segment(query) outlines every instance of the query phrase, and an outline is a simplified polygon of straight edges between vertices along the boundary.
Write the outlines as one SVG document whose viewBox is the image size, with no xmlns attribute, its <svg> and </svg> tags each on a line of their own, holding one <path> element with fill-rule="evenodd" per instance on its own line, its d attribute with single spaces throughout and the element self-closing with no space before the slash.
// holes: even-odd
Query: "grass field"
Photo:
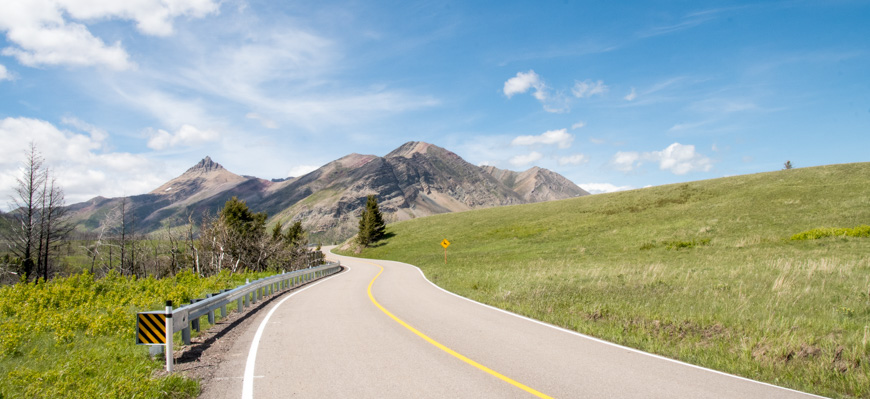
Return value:
<svg viewBox="0 0 870 399">
<path fill-rule="evenodd" d="M 870 238 L 860 234 L 870 222 L 870 163 L 798 169 L 665 186 L 545 203 L 441 215 L 393 224 L 387 230 L 396 235 L 380 246 L 365 250 L 361 256 L 398 260 L 419 265 L 433 282 L 460 295 L 573 330 L 687 362 L 791 388 L 834 397 L 870 397 Z M 445 238 L 451 241 L 445 266 L 440 241 Z"/>
</svg>

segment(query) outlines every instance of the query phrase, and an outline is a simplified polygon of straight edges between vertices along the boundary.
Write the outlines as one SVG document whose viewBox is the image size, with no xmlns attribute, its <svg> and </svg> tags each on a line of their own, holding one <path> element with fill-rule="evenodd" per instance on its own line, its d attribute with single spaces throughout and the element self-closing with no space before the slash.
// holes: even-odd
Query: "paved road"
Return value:
<svg viewBox="0 0 870 399">
<path fill-rule="evenodd" d="M 397 262 L 362 260 L 331 255 L 350 269 L 278 299 L 267 309 L 261 310 L 254 325 L 239 339 L 204 396 L 216 398 L 279 398 L 290 397 L 331 398 L 528 398 L 537 397 L 590 398 L 792 398 L 811 396 L 679 363 L 599 341 L 499 311 L 450 294 L 429 283 L 416 267 Z"/>
</svg>

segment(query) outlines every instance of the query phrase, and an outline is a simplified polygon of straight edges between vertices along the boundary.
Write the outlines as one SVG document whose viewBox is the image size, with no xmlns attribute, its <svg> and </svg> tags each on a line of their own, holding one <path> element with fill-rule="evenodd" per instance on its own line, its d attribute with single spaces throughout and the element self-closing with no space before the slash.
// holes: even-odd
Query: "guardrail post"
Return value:
<svg viewBox="0 0 870 399">
<path fill-rule="evenodd" d="M 200 332 L 200 319 L 201 318 L 198 317 L 190 319 L 190 324 L 192 329 L 198 332 Z M 200 301 L 200 299 L 193 299 L 192 298 L 191 303 L 192 304 L 196 303 Z"/>
<path fill-rule="evenodd" d="M 182 339 L 185 345 L 190 345 L 191 343 L 191 332 L 190 323 L 188 323 L 187 327 L 181 330 L 182 334 Z"/>
<path fill-rule="evenodd" d="M 225 302 L 224 305 L 221 306 L 221 316 L 222 318 L 226 318 L 228 314 L 227 310 L 227 306 Z M 220 294 L 221 293 L 223 293 L 229 291 L 229 290 L 224 289 L 226 290 L 221 290 Z"/>
<path fill-rule="evenodd" d="M 209 310 L 207 314 L 208 316 L 208 321 L 209 325 L 214 325 L 215 323 L 215 311 L 213 310 Z M 206 294 L 206 298 L 209 298 L 213 297 L 213 294 Z"/>
<path fill-rule="evenodd" d="M 173 341 L 172 305 L 172 300 L 166 300 L 166 313 L 165 317 L 166 323 L 165 329 L 166 337 L 165 349 L 166 357 L 166 368 L 167 372 L 172 373 L 174 364 Z"/>
</svg>

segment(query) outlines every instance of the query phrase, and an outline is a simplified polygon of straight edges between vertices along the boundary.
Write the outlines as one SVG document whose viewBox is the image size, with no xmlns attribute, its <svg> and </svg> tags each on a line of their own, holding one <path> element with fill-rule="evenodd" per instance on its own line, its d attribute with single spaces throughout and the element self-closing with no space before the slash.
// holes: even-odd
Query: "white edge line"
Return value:
<svg viewBox="0 0 870 399">
<path fill-rule="evenodd" d="M 272 307 L 260 324 L 256 332 L 251 345 L 246 363 L 245 371 L 243 379 L 243 386 L 242 399 L 253 399 L 253 390 L 254 370 L 257 352 L 260 340 L 267 324 L 272 315 L 278 307 L 293 296 L 315 286 L 328 280 L 332 276 L 327 276 L 326 278 L 293 293 L 289 295 Z M 349 270 L 351 268 L 341 265 Z M 262 378 L 264 376 L 257 376 Z"/>
<path fill-rule="evenodd" d="M 411 264 L 395 261 L 371 259 L 365 259 L 367 260 L 391 262 L 409 266 L 415 268 L 427 282 L 436 288 L 446 293 L 456 297 L 502 313 L 506 314 L 550 328 L 600 343 L 644 355 L 712 373 L 730 377 L 737 379 L 762 385 L 818 398 L 829 399 L 826 397 L 817 395 L 743 377 L 704 367 L 691 364 L 685 362 L 621 345 L 590 336 L 537 320 L 486 304 L 464 297 L 449 291 L 431 282 L 419 267 Z"/>
</svg>

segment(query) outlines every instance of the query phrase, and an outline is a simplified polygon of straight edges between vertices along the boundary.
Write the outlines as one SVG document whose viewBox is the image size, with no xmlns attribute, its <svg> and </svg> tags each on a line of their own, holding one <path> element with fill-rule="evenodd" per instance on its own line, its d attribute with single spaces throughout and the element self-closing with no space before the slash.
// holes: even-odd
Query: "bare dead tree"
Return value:
<svg viewBox="0 0 870 399">
<path fill-rule="evenodd" d="M 73 226 L 67 222 L 67 208 L 65 208 L 65 197 L 62 188 L 56 183 L 56 179 L 49 176 L 48 170 L 46 170 L 46 179 L 42 196 L 42 207 L 40 213 L 40 219 L 39 260 L 38 265 L 42 272 L 44 280 L 48 280 L 51 255 L 56 252 L 58 248 L 73 230 Z"/>
<path fill-rule="evenodd" d="M 202 273 L 200 265 L 200 260 L 199 251 L 197 247 L 196 242 L 194 238 L 194 228 L 195 224 L 192 212 L 188 214 L 188 221 L 187 240 L 186 244 L 192 255 L 193 259 L 193 264 L 196 274 L 202 276 Z"/>
<path fill-rule="evenodd" d="M 13 220 L 13 227 L 7 231 L 5 239 L 10 251 L 21 260 L 20 272 L 25 278 L 30 278 L 36 266 L 34 258 L 38 254 L 39 210 L 42 200 L 41 195 L 45 177 L 45 173 L 43 169 L 43 159 L 37 150 L 35 143 L 31 142 L 23 166 L 22 177 L 17 179 L 17 186 L 15 190 L 15 195 L 11 198 L 10 215 Z"/>
<path fill-rule="evenodd" d="M 134 274 L 134 266 L 128 262 L 127 253 L 128 240 L 131 227 L 128 202 L 128 197 L 123 197 L 118 205 L 120 216 L 118 230 L 118 244 L 120 248 L 120 266 L 123 274 Z"/>
</svg>

